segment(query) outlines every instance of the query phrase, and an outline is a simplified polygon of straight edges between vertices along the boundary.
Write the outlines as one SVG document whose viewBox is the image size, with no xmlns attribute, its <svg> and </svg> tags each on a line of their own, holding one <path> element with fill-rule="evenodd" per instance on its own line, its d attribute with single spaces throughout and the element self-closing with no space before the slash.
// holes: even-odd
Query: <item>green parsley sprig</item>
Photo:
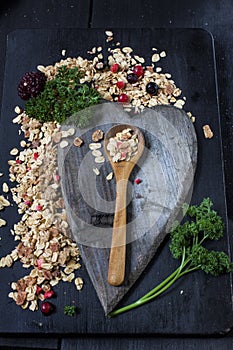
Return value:
<svg viewBox="0 0 233 350">
<path fill-rule="evenodd" d="M 67 305 L 65 306 L 64 307 L 64 314 L 68 316 L 73 316 L 75 315 L 77 310 L 76 306 L 72 305 L 73 306 Z"/>
<path fill-rule="evenodd" d="M 47 80 L 44 90 L 36 97 L 32 98 L 25 103 L 25 111 L 28 116 L 40 120 L 41 122 L 56 121 L 61 124 L 68 118 L 74 114 L 86 108 L 99 103 L 101 99 L 100 95 L 95 88 L 94 88 L 89 84 L 81 84 L 80 81 L 82 74 L 77 67 L 69 68 L 65 66 L 61 66 L 52 80 Z M 76 125 L 82 127 L 87 125 L 89 121 L 87 117 L 80 121 L 81 125 L 77 121 Z"/>
<path fill-rule="evenodd" d="M 229 256 L 223 251 L 210 250 L 203 246 L 204 243 L 209 240 L 219 240 L 223 235 L 223 229 L 224 227 L 222 219 L 212 208 L 213 203 L 209 198 L 205 198 L 199 206 L 194 205 L 189 207 L 185 204 L 184 210 L 189 218 L 184 224 L 180 224 L 171 232 L 170 243 L 169 247 L 173 258 L 181 260 L 178 268 L 172 273 L 162 282 L 141 298 L 131 304 L 116 310 L 110 313 L 109 316 L 112 317 L 140 306 L 156 298 L 168 289 L 180 278 L 191 272 L 198 270 L 201 270 L 208 274 L 216 276 L 233 271 L 233 264 L 230 260 Z"/>
</svg>

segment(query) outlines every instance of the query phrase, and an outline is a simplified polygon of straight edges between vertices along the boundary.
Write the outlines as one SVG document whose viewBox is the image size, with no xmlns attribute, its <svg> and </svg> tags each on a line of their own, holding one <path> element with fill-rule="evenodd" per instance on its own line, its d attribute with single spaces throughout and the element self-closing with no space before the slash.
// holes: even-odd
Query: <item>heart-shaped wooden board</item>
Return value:
<svg viewBox="0 0 233 350">
<path fill-rule="evenodd" d="M 118 103 L 104 103 L 81 112 L 92 116 L 90 125 L 82 129 L 75 125 L 80 115 L 71 117 L 62 127 L 65 131 L 73 125 L 76 131 L 72 138 L 79 137 L 84 141 L 82 147 L 75 147 L 71 141 L 70 146 L 63 149 L 58 148 L 58 164 L 63 194 L 72 237 L 78 243 L 82 258 L 106 314 L 112 311 L 125 294 L 139 277 L 155 254 L 159 246 L 176 220 L 182 220 L 181 210 L 182 204 L 190 201 L 194 176 L 197 160 L 197 143 L 195 131 L 192 123 L 184 111 L 170 106 L 159 106 L 152 109 L 147 109 L 138 115 L 126 112 Z M 105 156 L 102 141 L 100 150 L 105 157 L 105 161 L 97 164 L 89 146 L 92 142 L 92 134 L 97 128 L 106 132 L 113 124 L 131 124 L 141 129 L 145 139 L 145 149 L 143 155 L 131 174 L 128 186 L 126 268 L 125 280 L 121 286 L 115 287 L 108 284 L 107 279 L 110 247 L 115 204 L 115 179 L 108 181 L 105 177 L 112 171 L 110 164 Z M 140 178 L 141 184 L 134 183 L 135 178 Z M 96 175 L 93 169 L 98 168 L 100 174 Z"/>
</svg>

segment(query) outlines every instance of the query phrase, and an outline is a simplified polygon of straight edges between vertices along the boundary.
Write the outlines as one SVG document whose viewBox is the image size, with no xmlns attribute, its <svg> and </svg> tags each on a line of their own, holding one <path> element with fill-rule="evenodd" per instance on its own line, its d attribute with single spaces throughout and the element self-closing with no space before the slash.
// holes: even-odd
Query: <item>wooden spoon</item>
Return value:
<svg viewBox="0 0 233 350">
<path fill-rule="evenodd" d="M 145 143 L 143 134 L 137 127 L 125 124 L 118 124 L 109 129 L 105 135 L 104 144 L 104 148 L 113 170 L 116 181 L 116 197 L 114 219 L 112 237 L 111 247 L 108 272 L 108 283 L 114 286 L 118 286 L 122 284 L 124 280 L 125 272 L 126 248 L 126 205 L 127 185 L 129 177 L 136 163 L 137 163 L 143 152 Z M 138 149 L 136 154 L 128 161 L 113 162 L 108 150 L 107 147 L 110 138 L 115 136 L 118 133 L 128 128 L 132 130 L 133 134 L 137 134 L 138 142 Z"/>
</svg>

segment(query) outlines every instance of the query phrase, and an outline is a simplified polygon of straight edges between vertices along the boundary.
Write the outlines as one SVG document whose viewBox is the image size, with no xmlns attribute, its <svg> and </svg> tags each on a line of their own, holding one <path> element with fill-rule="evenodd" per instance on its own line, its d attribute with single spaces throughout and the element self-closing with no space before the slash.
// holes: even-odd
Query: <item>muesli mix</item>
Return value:
<svg viewBox="0 0 233 350">
<path fill-rule="evenodd" d="M 0 195 L 0 210 L 7 208 L 11 203 L 6 197 L 10 191 L 21 215 L 21 220 L 15 224 L 11 232 L 17 244 L 13 251 L 0 259 L 0 267 L 11 267 L 18 259 L 28 271 L 24 277 L 11 284 L 12 290 L 9 295 L 14 301 L 24 309 L 28 308 L 33 311 L 37 310 L 39 301 L 47 300 L 54 296 L 53 287 L 61 281 L 68 282 L 74 282 L 79 291 L 83 288 L 83 279 L 77 275 L 81 265 L 79 250 L 76 244 L 68 237 L 69 227 L 60 188 L 60 179 L 57 167 L 57 147 L 65 148 L 72 143 L 78 147 L 82 147 L 83 141 L 80 137 L 74 138 L 75 131 L 73 127 L 66 131 L 61 131 L 59 121 L 55 118 L 51 120 L 45 118 L 46 121 L 37 119 L 37 115 L 28 115 L 27 108 L 16 107 L 13 122 L 19 124 L 24 137 L 19 146 L 13 148 L 9 154 L 15 158 L 8 161 L 9 167 L 9 179 L 13 187 L 6 183 L 2 184 L 2 195 Z M 136 112 L 148 107 L 165 104 L 171 104 L 182 109 L 186 101 L 181 96 L 181 89 L 176 86 L 170 73 L 163 73 L 162 68 L 158 66 L 159 60 L 167 56 L 165 51 L 159 52 L 156 48 L 152 48 L 151 65 L 145 67 L 145 59 L 135 53 L 131 47 L 121 47 L 119 41 L 108 49 L 108 56 L 105 61 L 101 45 L 94 47 L 88 52 L 90 58 L 77 57 L 73 58 L 69 57 L 46 67 L 42 65 L 37 66 L 38 72 L 26 73 L 20 82 L 18 93 L 25 100 L 44 102 L 43 89 L 49 88 L 52 92 L 53 83 L 59 84 L 59 78 L 67 72 L 59 70 L 64 66 L 68 72 L 67 82 L 76 94 L 77 87 L 74 83 L 77 76 L 79 80 L 78 89 L 83 89 L 81 93 L 90 93 L 94 101 L 99 101 L 96 92 L 105 100 L 121 102 L 125 104 L 129 103 L 134 107 Z M 102 130 L 96 130 L 90 141 L 89 147 L 97 164 L 105 161 L 100 149 L 103 135 Z M 136 141 L 131 137 L 126 141 L 121 141 L 121 147 L 126 142 L 131 143 L 132 152 L 136 152 Z M 106 31 L 106 41 L 112 43 L 114 39 L 112 31 Z M 66 98 L 66 92 L 63 86 L 59 91 L 62 97 Z M 51 310 L 48 301 L 40 310 Z M 7 226 L 6 221 L 1 217 L 0 226 Z M 46 174 L 41 171 L 41 166 L 46 163 Z M 114 173 L 109 173 L 106 180 L 111 180 Z M 121 159 L 130 155 L 120 152 Z M 192 121 L 196 120 L 189 111 L 188 115 Z M 99 168 L 94 168 L 95 175 L 99 175 Z M 63 49 L 62 56 L 67 53 Z M 57 101 L 51 100 L 51 105 Z M 131 131 L 127 130 L 126 135 Z"/>
</svg>

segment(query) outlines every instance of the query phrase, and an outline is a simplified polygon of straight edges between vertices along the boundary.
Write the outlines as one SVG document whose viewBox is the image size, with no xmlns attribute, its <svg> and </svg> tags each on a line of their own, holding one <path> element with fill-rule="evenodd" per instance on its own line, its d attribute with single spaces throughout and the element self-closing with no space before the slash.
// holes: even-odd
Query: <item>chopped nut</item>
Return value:
<svg viewBox="0 0 233 350">
<path fill-rule="evenodd" d="M 83 143 L 83 140 L 81 138 L 77 137 L 76 137 L 73 142 L 73 143 L 76 147 L 80 147 Z"/>
<path fill-rule="evenodd" d="M 62 51 L 62 56 L 65 56 L 66 54 L 66 50 L 64 48 Z"/>
<path fill-rule="evenodd" d="M 99 172 L 98 168 L 93 168 L 93 171 L 97 176 L 100 175 L 100 170 Z"/>
<path fill-rule="evenodd" d="M 106 178 L 109 182 L 113 177 L 113 172 L 110 172 L 106 177 Z"/>
<path fill-rule="evenodd" d="M 203 128 L 203 130 L 205 138 L 211 138 L 213 137 L 213 133 L 209 125 L 204 125 Z"/>
<path fill-rule="evenodd" d="M 92 135 L 92 140 L 96 142 L 97 142 L 103 139 L 104 134 L 102 130 L 98 129 L 99 130 L 94 131 Z"/>
</svg>

